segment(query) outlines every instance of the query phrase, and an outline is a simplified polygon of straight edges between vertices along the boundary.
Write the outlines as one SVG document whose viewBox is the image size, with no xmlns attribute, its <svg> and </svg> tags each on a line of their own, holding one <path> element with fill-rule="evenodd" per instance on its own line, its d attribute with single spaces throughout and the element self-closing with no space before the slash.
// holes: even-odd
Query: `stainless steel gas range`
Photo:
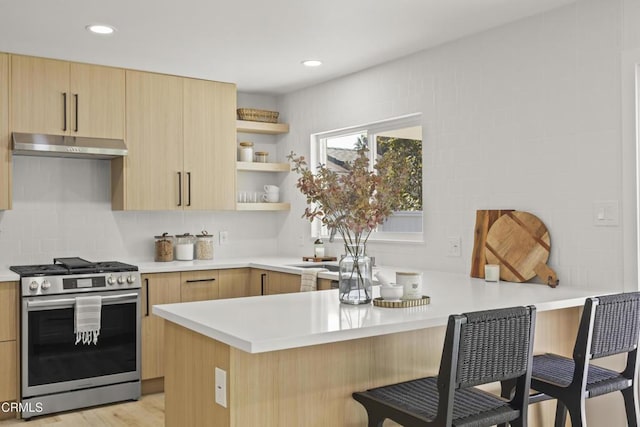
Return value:
<svg viewBox="0 0 640 427">
<path fill-rule="evenodd" d="M 117 262 L 90 262 L 80 258 L 58 258 L 50 265 L 11 266 L 11 270 L 19 274 L 21 279 L 21 413 L 23 418 L 125 400 L 137 400 L 140 396 L 140 275 L 136 266 Z M 75 330 L 77 323 L 76 307 L 88 299 L 98 303 L 91 308 L 99 314 L 99 334 L 94 342 L 77 342 Z M 89 296 L 101 298 L 85 298 Z"/>
</svg>

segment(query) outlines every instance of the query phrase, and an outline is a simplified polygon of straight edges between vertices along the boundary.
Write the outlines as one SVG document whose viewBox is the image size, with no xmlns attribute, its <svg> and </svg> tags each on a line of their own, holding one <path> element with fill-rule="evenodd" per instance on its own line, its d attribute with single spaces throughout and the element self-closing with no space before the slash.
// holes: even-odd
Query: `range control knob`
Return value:
<svg viewBox="0 0 640 427">
<path fill-rule="evenodd" d="M 132 284 L 134 283 L 136 279 L 135 276 L 131 275 L 130 274 L 127 278 L 127 282 L 128 284 Z"/>
<path fill-rule="evenodd" d="M 34 280 L 29 285 L 29 289 L 33 291 L 36 291 L 39 287 L 39 286 L 38 282 Z"/>
<path fill-rule="evenodd" d="M 114 285 L 116 281 L 114 277 L 111 274 L 107 279 L 107 284 L 110 285 Z"/>
<path fill-rule="evenodd" d="M 47 280 L 44 280 L 41 285 L 41 289 L 43 290 L 47 290 L 51 287 L 51 283 Z"/>
<path fill-rule="evenodd" d="M 117 280 L 118 284 L 124 284 L 125 280 L 124 276 L 119 276 Z"/>
</svg>

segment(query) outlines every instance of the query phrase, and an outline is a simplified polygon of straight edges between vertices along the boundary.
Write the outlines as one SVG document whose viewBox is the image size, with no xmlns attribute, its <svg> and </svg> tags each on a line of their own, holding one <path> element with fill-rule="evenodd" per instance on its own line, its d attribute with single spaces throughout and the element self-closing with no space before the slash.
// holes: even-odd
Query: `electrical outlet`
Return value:
<svg viewBox="0 0 640 427">
<path fill-rule="evenodd" d="M 454 257 L 460 257 L 461 255 L 461 238 L 459 237 L 449 237 L 448 240 L 447 252 L 447 256 Z"/>
<path fill-rule="evenodd" d="M 228 231 L 220 231 L 219 234 L 219 242 L 221 246 L 224 245 L 228 244 L 229 238 Z"/>
<path fill-rule="evenodd" d="M 215 402 L 220 405 L 226 408 L 227 407 L 226 392 L 226 371 L 216 367 L 215 370 Z"/>
</svg>

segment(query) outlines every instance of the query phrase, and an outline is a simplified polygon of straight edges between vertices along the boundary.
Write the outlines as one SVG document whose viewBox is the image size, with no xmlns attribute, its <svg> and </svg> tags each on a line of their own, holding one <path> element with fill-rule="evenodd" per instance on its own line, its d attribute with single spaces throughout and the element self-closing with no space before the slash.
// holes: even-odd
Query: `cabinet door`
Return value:
<svg viewBox="0 0 640 427">
<path fill-rule="evenodd" d="M 130 210 L 166 210 L 181 209 L 185 202 L 185 196 L 179 187 L 179 182 L 184 182 L 183 166 L 182 119 L 183 104 L 182 99 L 183 92 L 182 79 L 177 77 L 126 70 L 126 129 L 128 154 L 124 160 L 123 179 L 119 180 L 116 185 L 124 185 L 122 208 Z M 120 189 L 114 187 L 113 191 L 117 193 Z M 112 182 L 119 178 L 112 176 Z"/>
<path fill-rule="evenodd" d="M 86 136 L 119 139 L 124 139 L 125 101 L 125 71 L 121 69 L 84 64 L 70 63 L 70 105 L 71 116 L 69 122 L 71 129 L 70 135 Z"/>
<path fill-rule="evenodd" d="M 256 293 L 252 293 L 250 269 L 246 268 L 241 268 L 239 269 L 227 269 L 219 271 L 219 298 L 232 298 L 259 295 L 259 291 Z"/>
<path fill-rule="evenodd" d="M 17 354 L 16 341 L 8 341 L 4 342 L 0 342 L 0 359 L 3 363 L 0 363 L 0 402 L 11 401 L 17 400 L 17 379 L 18 375 Z"/>
<path fill-rule="evenodd" d="M 268 293 L 270 294 L 291 293 L 300 291 L 301 277 L 300 275 L 270 271 L 268 281 Z"/>
<path fill-rule="evenodd" d="M 164 320 L 152 314 L 152 305 L 180 302 L 180 273 L 162 273 L 160 274 L 148 274 L 142 275 L 142 339 L 141 362 L 142 380 L 164 376 Z"/>
<path fill-rule="evenodd" d="M 69 122 L 71 98 L 69 91 L 69 63 L 63 61 L 15 55 L 11 56 L 11 129 L 15 132 L 42 133 L 60 135 L 67 134 L 71 126 Z"/>
<path fill-rule="evenodd" d="M 11 170 L 10 147 L 9 114 L 9 56 L 6 54 L 0 54 L 0 210 L 11 209 Z"/>
<path fill-rule="evenodd" d="M 0 285 L 0 342 L 16 340 L 17 332 L 17 317 L 18 295 L 18 283 L 14 282 L 2 282 Z"/>
<path fill-rule="evenodd" d="M 216 270 L 212 270 L 208 271 L 197 271 L 181 272 L 181 301 L 184 302 L 208 300 L 218 299 L 219 295 L 219 272 Z"/>
<path fill-rule="evenodd" d="M 235 210 L 236 176 L 235 163 L 236 159 L 235 132 L 236 120 L 236 86 L 232 84 L 184 78 L 184 162 L 186 203 L 184 209 L 221 210 Z"/>
<path fill-rule="evenodd" d="M 269 271 L 260 269 L 251 269 L 250 278 L 250 291 L 251 295 L 268 295 L 268 277 Z"/>
</svg>

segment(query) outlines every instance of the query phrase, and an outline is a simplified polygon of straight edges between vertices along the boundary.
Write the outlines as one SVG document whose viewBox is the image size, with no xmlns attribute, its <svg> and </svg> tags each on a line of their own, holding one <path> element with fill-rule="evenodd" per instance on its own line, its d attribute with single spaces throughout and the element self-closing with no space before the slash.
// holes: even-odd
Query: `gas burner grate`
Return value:
<svg viewBox="0 0 640 427">
<path fill-rule="evenodd" d="M 115 272 L 138 271 L 137 266 L 115 261 L 97 262 L 90 262 L 81 258 L 74 257 L 72 258 L 55 258 L 53 264 L 18 266 L 11 266 L 10 269 L 22 277 L 39 276 L 49 276 L 60 275 L 81 274 L 104 273 Z"/>
</svg>

